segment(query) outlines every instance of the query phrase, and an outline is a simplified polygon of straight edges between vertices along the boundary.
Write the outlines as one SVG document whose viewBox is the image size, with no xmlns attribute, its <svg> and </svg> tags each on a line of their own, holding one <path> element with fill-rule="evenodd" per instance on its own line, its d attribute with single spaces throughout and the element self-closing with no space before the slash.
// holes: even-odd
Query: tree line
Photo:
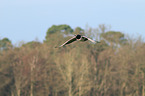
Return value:
<svg viewBox="0 0 145 96">
<path fill-rule="evenodd" d="M 53 25 L 47 30 L 45 40 L 42 42 L 37 41 L 33 41 L 23 44 L 20 46 L 14 46 L 8 38 L 4 38 L 0 39 L 0 96 L 145 96 L 145 44 L 140 37 L 135 39 L 128 37 L 121 32 L 117 31 L 113 31 L 107 26 L 103 24 L 100 25 L 96 28 L 92 28 L 88 27 L 84 29 L 77 27 L 73 29 L 68 25 L 64 24 L 62 25 Z M 62 44 L 71 37 L 72 34 L 81 34 L 87 36 L 92 39 L 101 41 L 99 43 L 93 44 L 89 42 L 76 42 L 65 47 L 61 48 L 54 48 L 54 47 Z"/>
</svg>

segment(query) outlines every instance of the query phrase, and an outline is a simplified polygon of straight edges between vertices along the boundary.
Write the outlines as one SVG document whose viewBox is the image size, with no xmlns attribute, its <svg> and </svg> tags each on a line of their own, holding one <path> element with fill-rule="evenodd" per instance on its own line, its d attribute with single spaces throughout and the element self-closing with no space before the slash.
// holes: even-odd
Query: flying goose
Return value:
<svg viewBox="0 0 145 96">
<path fill-rule="evenodd" d="M 58 47 L 60 47 L 62 47 L 75 41 L 87 41 L 88 40 L 94 43 L 95 43 L 97 42 L 85 36 L 83 36 L 79 34 L 77 35 L 76 35 Z M 99 43 L 98 40 L 97 43 Z M 55 47 L 55 48 L 59 48 L 57 47 Z"/>
</svg>

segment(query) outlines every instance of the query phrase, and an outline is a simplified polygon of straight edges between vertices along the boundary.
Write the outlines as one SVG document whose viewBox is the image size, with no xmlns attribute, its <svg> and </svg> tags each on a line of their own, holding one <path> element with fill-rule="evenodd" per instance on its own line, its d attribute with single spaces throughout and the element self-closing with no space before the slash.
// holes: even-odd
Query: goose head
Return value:
<svg viewBox="0 0 145 96">
<path fill-rule="evenodd" d="M 77 36 L 76 34 L 76 39 L 79 40 L 83 39 L 82 38 L 82 36 L 78 34 Z"/>
</svg>

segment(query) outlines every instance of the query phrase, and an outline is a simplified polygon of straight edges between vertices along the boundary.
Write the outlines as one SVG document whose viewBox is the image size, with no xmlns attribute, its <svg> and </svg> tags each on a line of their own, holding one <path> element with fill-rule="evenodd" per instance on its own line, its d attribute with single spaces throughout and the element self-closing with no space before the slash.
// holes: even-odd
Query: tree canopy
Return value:
<svg viewBox="0 0 145 96">
<path fill-rule="evenodd" d="M 4 39 L 0 40 L 0 50 L 7 50 L 11 48 L 12 46 L 11 41 L 7 38 L 2 38 Z"/>
<path fill-rule="evenodd" d="M 106 40 L 113 43 L 122 44 L 126 44 L 127 43 L 127 39 L 126 39 L 124 34 L 120 32 L 116 31 L 107 31 L 109 32 L 102 33 L 101 36 Z"/>
</svg>

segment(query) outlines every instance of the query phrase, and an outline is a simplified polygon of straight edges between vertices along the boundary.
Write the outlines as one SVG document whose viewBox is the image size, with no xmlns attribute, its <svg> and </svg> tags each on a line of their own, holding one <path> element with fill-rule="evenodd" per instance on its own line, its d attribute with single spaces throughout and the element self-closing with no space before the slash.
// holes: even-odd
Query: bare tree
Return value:
<svg viewBox="0 0 145 96">
<path fill-rule="evenodd" d="M 84 55 L 84 53 L 79 52 L 79 50 L 75 48 L 70 51 L 66 52 L 62 55 L 62 52 L 61 55 L 57 57 L 59 58 L 56 58 L 56 62 L 55 60 L 57 66 L 60 71 L 62 78 L 63 76 L 63 80 L 64 80 L 66 85 L 63 87 L 67 88 L 68 92 L 68 96 L 82 96 L 89 91 L 91 87 L 91 83 L 92 83 L 90 80 L 89 75 L 90 75 L 89 71 L 90 67 L 89 62 L 87 56 Z M 63 56 L 64 58 L 62 59 L 61 57 Z"/>
<path fill-rule="evenodd" d="M 28 69 L 27 69 L 29 65 L 27 65 L 21 60 L 19 60 L 17 61 L 12 64 L 13 68 L 13 71 L 15 83 L 17 94 L 17 96 L 20 96 L 22 89 L 28 84 L 29 80 L 29 73 Z"/>
</svg>

